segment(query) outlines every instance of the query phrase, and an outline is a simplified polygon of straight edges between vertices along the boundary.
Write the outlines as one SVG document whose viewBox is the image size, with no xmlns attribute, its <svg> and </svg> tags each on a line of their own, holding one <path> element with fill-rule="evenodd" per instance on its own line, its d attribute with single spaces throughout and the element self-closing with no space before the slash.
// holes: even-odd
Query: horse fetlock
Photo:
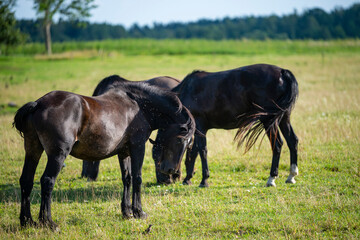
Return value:
<svg viewBox="0 0 360 240">
<path fill-rule="evenodd" d="M 184 185 L 192 185 L 192 183 L 190 179 L 184 179 L 183 184 Z"/>
<path fill-rule="evenodd" d="M 31 218 L 33 217 L 20 216 L 20 224 L 22 227 L 31 226 L 37 226 L 37 223 Z"/>
<path fill-rule="evenodd" d="M 299 175 L 298 174 L 298 168 L 296 164 L 291 164 L 290 171 L 290 175 L 295 176 Z"/>
<path fill-rule="evenodd" d="M 275 181 L 276 177 L 277 176 L 273 177 L 271 175 L 268 179 L 267 184 L 266 182 L 266 187 L 276 187 Z"/>
</svg>

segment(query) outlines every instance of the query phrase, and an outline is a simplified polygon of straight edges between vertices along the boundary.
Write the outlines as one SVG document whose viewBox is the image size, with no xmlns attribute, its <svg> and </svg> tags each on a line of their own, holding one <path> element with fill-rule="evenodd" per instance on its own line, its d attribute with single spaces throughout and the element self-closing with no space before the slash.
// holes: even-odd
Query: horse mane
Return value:
<svg viewBox="0 0 360 240">
<path fill-rule="evenodd" d="M 146 111 L 156 111 L 157 108 L 164 114 L 169 117 L 173 119 L 173 121 L 178 121 L 174 115 L 180 113 L 184 107 L 183 106 L 180 100 L 175 93 L 169 90 L 158 87 L 141 81 L 137 82 L 129 81 L 119 81 L 111 85 L 108 92 L 117 91 L 122 91 L 126 93 L 128 97 L 129 97 L 135 101 Z"/>
<path fill-rule="evenodd" d="M 130 81 L 123 78 L 118 75 L 112 75 L 110 76 L 109 76 L 100 81 L 93 93 L 92 96 L 96 96 L 100 95 L 104 93 L 108 90 L 115 87 L 120 83 L 125 82 L 126 82 Z"/>
</svg>

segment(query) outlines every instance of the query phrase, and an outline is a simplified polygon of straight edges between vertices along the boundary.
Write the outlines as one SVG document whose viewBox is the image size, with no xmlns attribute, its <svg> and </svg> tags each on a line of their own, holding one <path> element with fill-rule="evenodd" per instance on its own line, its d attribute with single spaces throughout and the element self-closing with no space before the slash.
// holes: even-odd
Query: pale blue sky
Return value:
<svg viewBox="0 0 360 240">
<path fill-rule="evenodd" d="M 292 13 L 296 9 L 298 13 L 302 13 L 304 10 L 319 7 L 326 11 L 330 11 L 337 7 L 349 8 L 353 3 L 359 3 L 360 0 L 95 0 L 95 4 L 99 7 L 91 11 L 92 16 L 88 20 L 91 22 L 105 22 L 113 24 L 120 24 L 128 28 L 135 23 L 141 26 L 146 25 L 152 26 L 153 23 L 185 22 L 194 21 L 205 18 L 208 19 L 221 19 L 225 17 L 234 17 L 268 15 L 272 14 L 281 15 Z M 35 19 L 36 15 L 33 9 L 33 0 L 17 0 L 17 5 L 15 9 L 16 18 L 21 19 Z"/>
</svg>

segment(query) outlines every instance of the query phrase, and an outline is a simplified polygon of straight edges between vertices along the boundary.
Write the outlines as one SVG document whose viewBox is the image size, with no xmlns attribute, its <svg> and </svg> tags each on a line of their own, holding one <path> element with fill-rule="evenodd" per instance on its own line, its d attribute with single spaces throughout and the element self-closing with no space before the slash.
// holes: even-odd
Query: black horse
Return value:
<svg viewBox="0 0 360 240">
<path fill-rule="evenodd" d="M 125 79 L 117 75 L 112 75 L 101 80 L 95 89 L 92 96 L 97 96 L 101 95 L 114 88 L 118 86 L 122 87 L 125 84 L 134 82 Z M 162 76 L 143 81 L 141 81 L 153 86 L 156 86 L 161 88 L 170 90 L 176 86 L 181 82 L 174 78 L 166 76 Z M 81 177 L 87 177 L 87 179 L 95 182 L 98 176 L 100 161 L 88 161 L 84 160 L 83 163 Z M 180 174 L 169 174 L 171 175 L 164 174 L 160 174 L 157 170 L 156 173 L 158 183 L 163 183 L 167 184 L 171 183 L 180 178 Z"/>
<path fill-rule="evenodd" d="M 161 159 L 157 167 L 162 173 L 176 173 L 179 168 L 183 154 L 190 143 L 195 130 L 194 120 L 189 112 L 181 103 L 174 93 L 142 83 L 133 83 L 120 86 L 100 96 L 94 97 L 88 97 L 62 91 L 55 91 L 47 94 L 34 102 L 27 103 L 17 111 L 13 124 L 24 138 L 25 146 L 25 162 L 20 180 L 21 192 L 21 206 L 20 221 L 21 225 L 34 224 L 30 210 L 30 194 L 33 187 L 34 175 L 41 155 L 44 149 L 48 157 L 46 168 L 41 178 L 41 203 L 39 217 L 40 223 L 56 229 L 57 225 L 52 221 L 51 212 L 51 194 L 57 177 L 65 159 L 69 154 L 77 158 L 95 161 L 101 160 L 117 154 L 120 162 L 124 189 L 121 206 L 124 217 L 145 218 L 147 214 L 142 210 L 140 193 L 142 180 L 141 171 L 144 157 L 145 143 L 154 129 L 160 129 L 165 133 L 163 138 Z M 133 188 L 132 205 L 130 199 L 130 192 L 131 182 Z"/>
<path fill-rule="evenodd" d="M 281 149 L 283 143 L 278 130 L 279 127 L 290 149 L 290 174 L 286 182 L 295 183 L 294 177 L 298 174 L 297 161 L 297 148 L 298 140 L 290 123 L 290 115 L 298 94 L 298 84 L 294 76 L 290 71 L 276 66 L 264 64 L 257 64 L 226 71 L 210 73 L 203 71 L 195 71 L 189 75 L 176 87 L 172 91 L 177 93 L 181 101 L 191 112 L 196 122 L 196 129 L 202 134 L 195 134 L 194 146 L 187 153 L 185 162 L 187 175 L 183 182 L 185 184 L 191 184 L 190 180 L 193 176 L 195 160 L 199 153 L 202 163 L 202 180 L 199 186 L 204 187 L 208 186 L 209 171 L 207 159 L 206 134 L 208 130 L 213 128 L 224 129 L 231 129 L 238 128 L 235 138 L 240 146 L 246 141 L 245 153 L 252 147 L 264 129 L 270 141 L 273 154 L 270 176 L 267 182 L 267 186 L 276 186 L 274 181 L 277 176 Z M 160 161 L 161 147 L 153 147 L 153 156 L 156 161 Z"/>
</svg>

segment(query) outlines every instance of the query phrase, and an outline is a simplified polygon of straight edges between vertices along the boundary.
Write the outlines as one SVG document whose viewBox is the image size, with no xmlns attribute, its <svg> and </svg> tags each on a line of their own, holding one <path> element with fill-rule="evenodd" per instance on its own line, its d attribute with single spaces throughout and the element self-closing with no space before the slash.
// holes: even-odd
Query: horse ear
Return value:
<svg viewBox="0 0 360 240">
<path fill-rule="evenodd" d="M 155 141 L 150 138 L 149 137 L 149 142 L 154 145 L 155 143 Z"/>
</svg>

